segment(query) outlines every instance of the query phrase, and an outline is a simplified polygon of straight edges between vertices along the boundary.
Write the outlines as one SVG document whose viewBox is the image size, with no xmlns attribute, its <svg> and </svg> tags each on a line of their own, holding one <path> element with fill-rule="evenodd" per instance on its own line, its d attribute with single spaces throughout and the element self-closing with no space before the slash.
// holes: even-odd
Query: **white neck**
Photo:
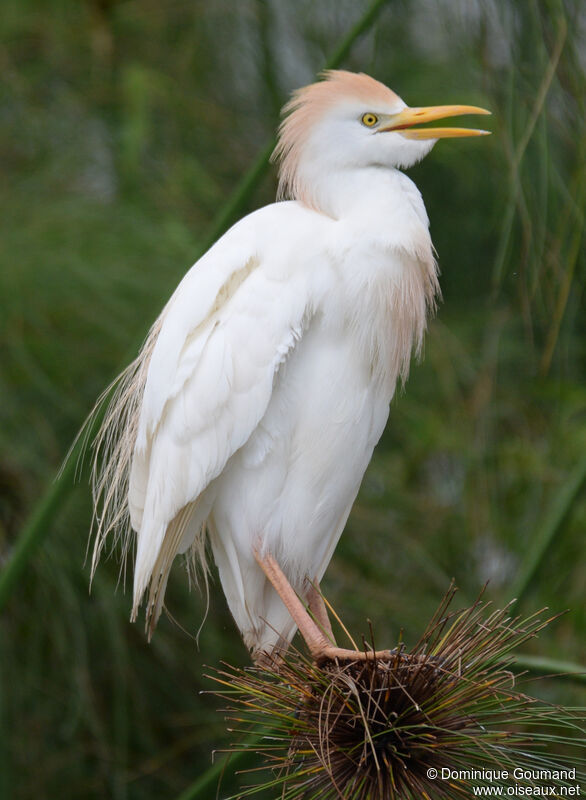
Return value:
<svg viewBox="0 0 586 800">
<path fill-rule="evenodd" d="M 390 247 L 400 248 L 425 262 L 433 261 L 433 250 L 429 233 L 429 222 L 421 195 L 415 184 L 403 173 L 396 169 L 372 166 L 364 168 L 335 171 L 327 175 L 321 174 L 313 184 L 314 190 L 311 197 L 300 197 L 302 202 L 317 211 L 341 222 L 356 241 L 366 237 L 376 239 Z"/>
<path fill-rule="evenodd" d="M 313 187 L 311 192 L 303 193 L 299 200 L 310 207 L 335 219 L 340 219 L 351 216 L 366 216 L 384 217 L 389 222 L 388 216 L 407 204 L 406 210 L 416 214 L 421 224 L 428 228 L 428 219 L 420 193 L 414 183 L 403 173 L 396 169 L 379 166 L 371 166 L 337 171 L 320 175 L 318 180 L 308 181 L 309 185 Z"/>
<path fill-rule="evenodd" d="M 374 263 L 367 262 L 365 271 L 357 270 L 353 282 L 360 287 L 357 296 L 369 291 L 368 286 L 378 287 L 375 291 L 382 294 L 378 300 L 384 305 L 381 317 L 387 320 L 392 329 L 385 329 L 380 350 L 386 354 L 381 363 L 386 365 L 385 374 L 392 377 L 392 385 L 399 374 L 406 379 L 411 352 L 420 350 L 428 312 L 434 308 L 439 292 L 437 269 L 428 228 L 428 219 L 420 193 L 414 183 L 399 170 L 380 167 L 370 167 L 336 172 L 321 177 L 314 199 L 316 210 L 336 220 L 333 230 L 336 250 L 348 253 L 357 266 L 363 262 L 365 252 L 374 257 Z M 377 256 L 388 259 L 389 269 L 383 269 L 389 280 L 377 283 L 373 278 Z"/>
</svg>

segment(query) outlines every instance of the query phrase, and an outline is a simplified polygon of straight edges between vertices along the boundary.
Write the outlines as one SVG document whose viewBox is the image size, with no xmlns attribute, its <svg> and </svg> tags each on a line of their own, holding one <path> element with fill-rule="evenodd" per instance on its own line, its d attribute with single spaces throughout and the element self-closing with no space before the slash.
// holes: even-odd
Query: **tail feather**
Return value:
<svg viewBox="0 0 586 800">
<path fill-rule="evenodd" d="M 184 506 L 167 526 L 158 549 L 141 551 L 140 540 L 145 533 L 144 528 L 139 535 L 139 545 L 136 561 L 133 606 L 131 620 L 136 620 L 143 596 L 148 589 L 145 626 L 150 640 L 162 611 L 168 578 L 174 560 L 178 553 L 185 549 L 186 541 L 191 533 L 191 564 L 197 563 L 203 575 L 207 593 L 207 579 L 208 569 L 205 554 L 205 519 L 202 519 L 202 509 L 198 500 Z"/>
<path fill-rule="evenodd" d="M 153 325 L 138 356 L 101 395 L 85 427 L 86 431 L 111 395 L 111 399 L 93 444 L 92 475 L 92 488 L 94 500 L 94 544 L 91 565 L 92 579 L 108 541 L 115 547 L 120 542 L 122 546 L 122 572 L 125 573 L 126 563 L 134 543 L 138 545 L 135 567 L 133 604 L 131 620 L 136 620 L 140 603 L 148 588 L 148 601 L 146 625 L 150 637 L 161 614 L 168 577 L 173 560 L 178 552 L 183 552 L 191 543 L 192 555 L 191 562 L 199 561 L 207 592 L 207 565 L 205 557 L 205 519 L 196 520 L 196 502 L 185 505 L 159 536 L 161 545 L 141 553 L 140 541 L 141 534 L 136 535 L 131 524 L 128 501 L 130 474 L 135 452 L 140 415 L 150 362 L 164 318 L 164 311 Z M 140 529 L 144 537 L 144 524 Z"/>
<path fill-rule="evenodd" d="M 105 391 L 99 399 L 87 423 L 91 424 L 112 392 L 114 392 L 93 445 L 94 453 L 92 468 L 92 487 L 95 512 L 92 528 L 95 532 L 91 569 L 92 579 L 108 539 L 113 538 L 114 547 L 121 540 L 123 553 L 122 564 L 123 570 L 134 539 L 134 533 L 131 526 L 128 505 L 128 492 L 130 471 L 134 453 L 141 407 L 151 357 L 162 325 L 162 314 L 153 325 L 138 356 Z"/>
</svg>

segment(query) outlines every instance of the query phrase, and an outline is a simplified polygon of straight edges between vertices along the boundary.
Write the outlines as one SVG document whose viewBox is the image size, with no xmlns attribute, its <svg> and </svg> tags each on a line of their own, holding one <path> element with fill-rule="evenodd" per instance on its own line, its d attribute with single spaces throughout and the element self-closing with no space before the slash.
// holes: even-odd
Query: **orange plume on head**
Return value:
<svg viewBox="0 0 586 800">
<path fill-rule="evenodd" d="M 328 70 L 321 73 L 322 80 L 296 90 L 282 111 L 284 117 L 280 125 L 278 142 L 271 159 L 280 162 L 278 196 L 282 198 L 289 197 L 304 200 L 303 187 L 297 179 L 297 171 L 301 152 L 311 130 L 327 111 L 336 105 L 345 101 L 358 100 L 370 108 L 387 107 L 401 102 L 400 98 L 389 88 L 375 79 L 363 73 L 354 73 L 342 70 Z"/>
</svg>

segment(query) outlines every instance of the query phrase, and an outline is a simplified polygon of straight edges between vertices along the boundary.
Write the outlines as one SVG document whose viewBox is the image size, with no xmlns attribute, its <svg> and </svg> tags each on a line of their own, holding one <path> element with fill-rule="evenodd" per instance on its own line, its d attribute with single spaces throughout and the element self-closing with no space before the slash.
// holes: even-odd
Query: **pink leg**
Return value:
<svg viewBox="0 0 586 800">
<path fill-rule="evenodd" d="M 264 573 L 277 592 L 290 614 L 307 644 L 312 655 L 321 652 L 323 648 L 328 646 L 328 641 L 308 613 L 274 558 L 268 554 L 261 556 L 255 552 L 256 559 Z"/>
<path fill-rule="evenodd" d="M 331 643 L 335 643 L 335 639 L 332 630 L 327 609 L 322 595 L 320 589 L 317 577 L 310 586 L 307 596 L 308 608 L 320 629 Z"/>
<path fill-rule="evenodd" d="M 354 661 L 380 658 L 385 659 L 392 657 L 392 652 L 388 650 L 382 651 L 363 651 L 344 649 L 331 644 L 311 617 L 297 595 L 276 561 L 269 553 L 261 556 L 258 552 L 254 554 L 256 559 L 267 578 L 273 586 L 291 615 L 307 645 L 313 659 L 317 664 L 336 659 Z"/>
</svg>

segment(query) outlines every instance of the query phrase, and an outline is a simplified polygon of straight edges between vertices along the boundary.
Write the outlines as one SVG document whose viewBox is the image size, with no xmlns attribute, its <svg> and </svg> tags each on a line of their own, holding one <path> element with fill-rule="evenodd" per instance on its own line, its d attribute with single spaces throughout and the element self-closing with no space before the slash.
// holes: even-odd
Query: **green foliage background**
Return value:
<svg viewBox="0 0 586 800">
<path fill-rule="evenodd" d="M 194 637 L 205 613 L 205 602 L 177 564 L 168 594 L 169 617 L 162 619 L 152 644 L 127 620 L 130 602 L 114 558 L 101 566 L 90 597 L 85 556 L 91 513 L 86 474 L 56 491 L 52 482 L 80 425 L 105 385 L 129 361 L 167 297 L 201 250 L 238 182 L 274 134 L 280 107 L 291 89 L 310 81 L 368 8 L 365 0 L 243 0 L 172 0 L 4 0 L 0 13 L 0 160 L 3 176 L 0 186 L 0 561 L 5 573 L 19 560 L 18 582 L 0 587 L 0 797 L 5 798 L 172 798 L 186 792 L 210 765 L 210 752 L 228 743 L 222 715 L 217 713 L 204 665 L 248 660 L 216 583 L 197 648 Z M 585 663 L 586 628 L 585 521 L 584 253 L 586 12 L 579 0 L 389 0 L 341 64 L 390 84 L 409 104 L 470 103 L 492 108 L 491 139 L 443 142 L 411 174 L 425 197 L 442 272 L 444 302 L 429 331 L 424 359 L 393 403 L 391 418 L 324 583 L 325 592 L 355 634 L 373 620 L 379 644 L 416 638 L 454 575 L 466 602 L 490 579 L 488 595 L 500 604 L 519 594 L 521 609 L 571 610 L 522 656 Z M 585 704 L 579 684 L 548 680 L 537 689 L 554 701 Z M 240 214 L 273 200 L 276 179 L 272 169 L 240 206 Z M 34 546 L 21 553 L 22 535 L 53 492 L 52 506 L 35 529 Z M 239 783 L 227 768 L 222 793 Z"/>
</svg>

